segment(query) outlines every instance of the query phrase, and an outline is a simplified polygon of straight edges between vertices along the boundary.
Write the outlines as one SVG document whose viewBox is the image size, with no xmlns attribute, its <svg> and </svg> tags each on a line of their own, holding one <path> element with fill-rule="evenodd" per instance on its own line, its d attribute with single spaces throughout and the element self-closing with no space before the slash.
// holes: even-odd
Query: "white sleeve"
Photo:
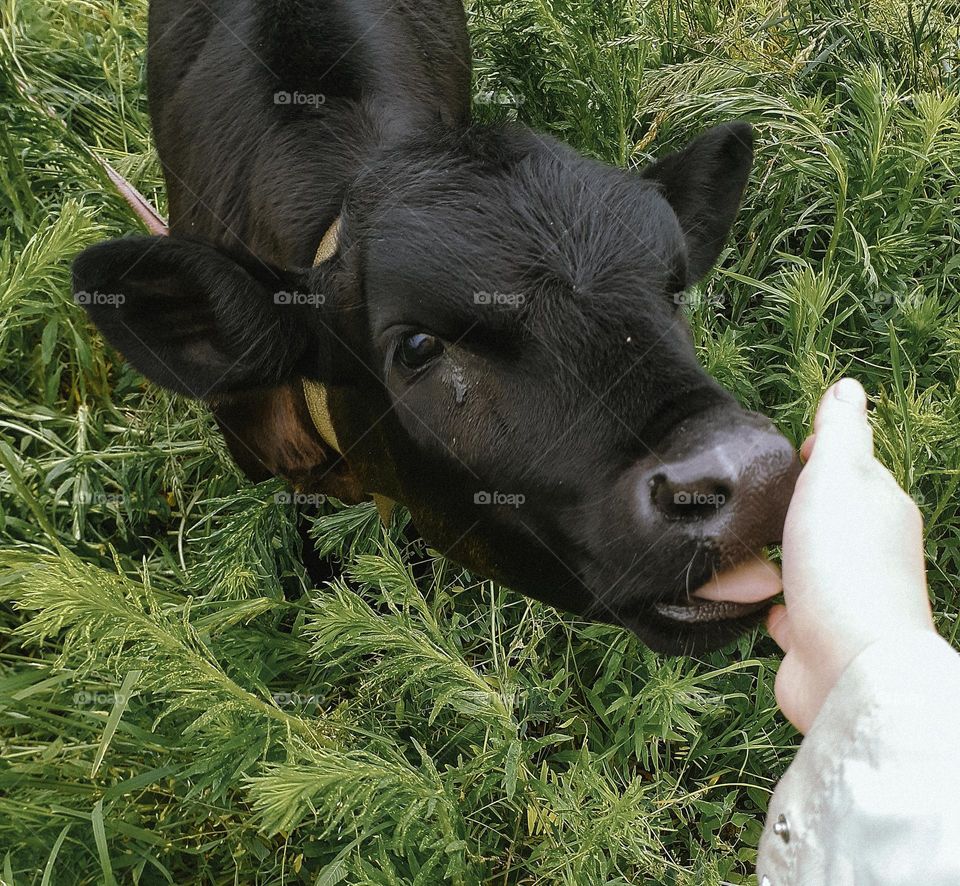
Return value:
<svg viewBox="0 0 960 886">
<path fill-rule="evenodd" d="M 829 695 L 791 765 L 773 793 L 759 849 L 757 876 L 762 886 L 954 886 L 960 885 L 960 656 L 934 632 L 917 631 L 900 638 L 880 641 L 869 646 L 852 662 Z"/>
</svg>

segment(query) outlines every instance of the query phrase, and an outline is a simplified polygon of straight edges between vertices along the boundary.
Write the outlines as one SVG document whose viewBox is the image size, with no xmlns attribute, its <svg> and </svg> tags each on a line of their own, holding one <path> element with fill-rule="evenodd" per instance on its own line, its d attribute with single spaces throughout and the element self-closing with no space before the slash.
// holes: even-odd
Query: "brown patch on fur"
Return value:
<svg viewBox="0 0 960 886">
<path fill-rule="evenodd" d="M 296 379 L 281 386 L 224 395 L 209 404 L 235 461 L 251 480 L 259 482 L 274 476 L 284 477 L 297 491 L 330 495 L 349 503 L 358 503 L 369 499 L 351 471 L 347 462 L 324 442 L 316 430 L 310 416 L 300 380 Z"/>
</svg>

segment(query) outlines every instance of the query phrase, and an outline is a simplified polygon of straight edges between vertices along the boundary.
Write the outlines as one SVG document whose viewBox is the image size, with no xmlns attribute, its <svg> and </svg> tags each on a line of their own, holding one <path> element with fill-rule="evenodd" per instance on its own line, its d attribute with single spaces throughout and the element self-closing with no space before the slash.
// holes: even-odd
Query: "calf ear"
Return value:
<svg viewBox="0 0 960 886">
<path fill-rule="evenodd" d="M 163 236 L 126 238 L 98 244 L 78 255 L 73 266 L 74 300 L 83 305 L 106 339 L 149 379 L 169 389 L 199 399 L 228 391 L 274 384 L 298 372 L 316 376 L 319 344 L 309 330 L 317 327 L 309 306 L 293 303 L 292 289 L 309 288 L 306 276 L 266 269 L 257 277 L 215 248 L 196 242 Z M 323 299 L 315 296 L 312 303 L 317 306 Z"/>
<path fill-rule="evenodd" d="M 687 240 L 688 250 L 688 286 L 703 277 L 716 261 L 726 241 L 738 210 L 753 160 L 753 130 L 747 122 L 732 122 L 709 129 L 682 150 L 664 157 L 645 170 L 643 176 L 658 183 L 664 196 L 674 209 Z"/>
</svg>

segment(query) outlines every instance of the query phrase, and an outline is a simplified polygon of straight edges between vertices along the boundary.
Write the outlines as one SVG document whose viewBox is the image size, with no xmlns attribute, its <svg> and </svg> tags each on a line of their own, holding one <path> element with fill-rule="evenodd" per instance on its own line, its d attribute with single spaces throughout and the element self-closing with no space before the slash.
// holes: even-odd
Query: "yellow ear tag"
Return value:
<svg viewBox="0 0 960 886">
<path fill-rule="evenodd" d="M 332 258 L 336 253 L 338 249 L 341 229 L 341 216 L 337 217 L 324 234 L 317 249 L 314 260 L 313 267 L 317 267 L 324 262 Z"/>
<path fill-rule="evenodd" d="M 328 404 L 326 386 L 313 380 L 304 378 L 302 382 L 305 397 L 311 418 L 318 433 L 325 443 L 342 457 L 343 453 L 336 436 Z M 314 268 L 334 257 L 339 247 L 341 220 L 339 215 L 323 235 L 315 255 Z M 371 494 L 383 525 L 387 527 L 396 504 L 393 500 L 377 494 Z"/>
</svg>

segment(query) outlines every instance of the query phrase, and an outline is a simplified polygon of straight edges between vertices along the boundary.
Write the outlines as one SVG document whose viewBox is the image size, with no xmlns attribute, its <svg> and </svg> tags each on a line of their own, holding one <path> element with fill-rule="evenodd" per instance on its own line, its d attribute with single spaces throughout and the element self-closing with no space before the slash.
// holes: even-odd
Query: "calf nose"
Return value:
<svg viewBox="0 0 960 886">
<path fill-rule="evenodd" d="M 671 432 L 658 458 L 647 458 L 637 486 L 637 506 L 641 519 L 682 525 L 683 532 L 722 542 L 739 543 L 754 549 L 779 541 L 800 465 L 792 445 L 767 419 L 752 413 L 725 410 L 687 420 Z"/>
<path fill-rule="evenodd" d="M 648 481 L 651 497 L 655 507 L 667 520 L 699 521 L 711 518 L 732 499 L 739 475 L 737 465 L 725 447 L 718 446 L 684 461 L 665 464 Z"/>
</svg>

